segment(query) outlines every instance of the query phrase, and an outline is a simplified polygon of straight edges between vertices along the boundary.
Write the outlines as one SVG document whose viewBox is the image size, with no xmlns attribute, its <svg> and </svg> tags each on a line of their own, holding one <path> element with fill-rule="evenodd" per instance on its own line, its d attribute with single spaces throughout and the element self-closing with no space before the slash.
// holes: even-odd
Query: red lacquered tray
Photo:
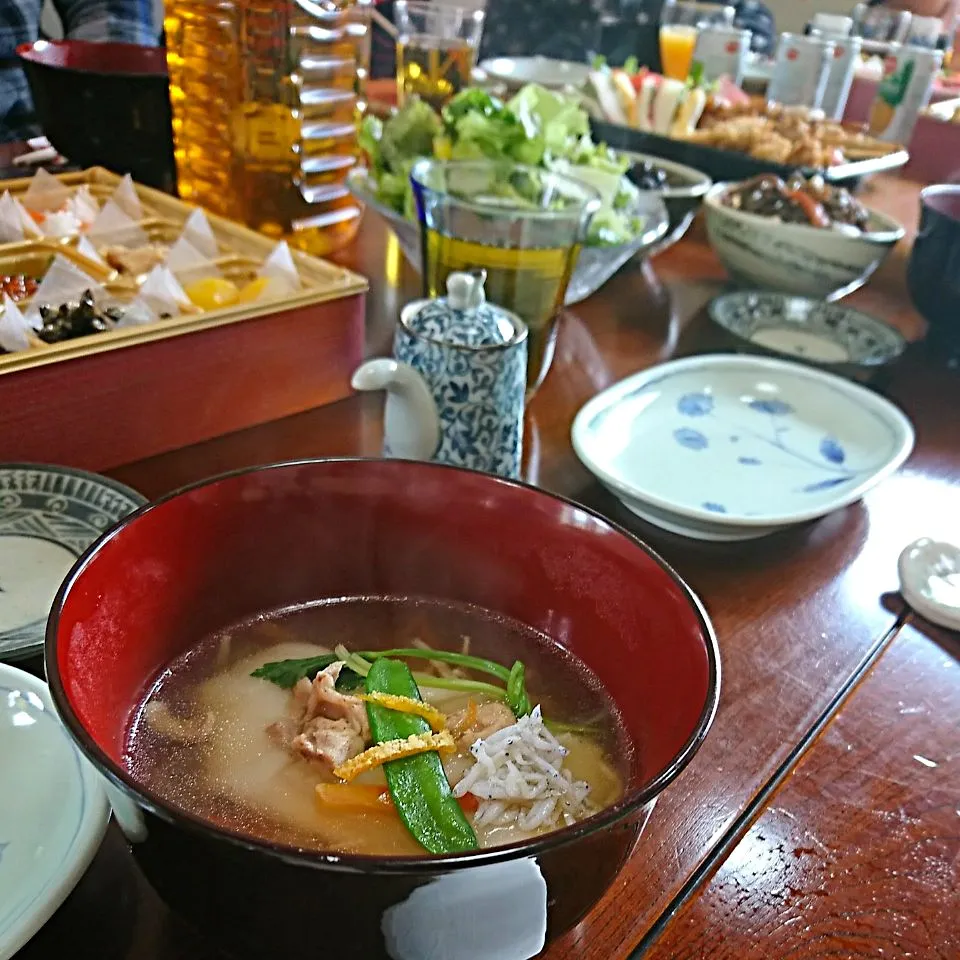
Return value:
<svg viewBox="0 0 960 960">
<path fill-rule="evenodd" d="M 0 461 L 45 461 L 99 471 L 338 400 L 350 393 L 349 378 L 363 356 L 365 279 L 344 269 L 296 251 L 292 252 L 303 287 L 289 297 L 161 320 L 147 326 L 127 328 L 0 356 Z M 275 241 L 211 214 L 209 220 L 222 251 L 255 261 L 266 258 Z M 137 186 L 144 206 L 171 223 L 182 223 L 194 208 L 170 196 Z M 68 184 L 88 183 L 102 193 L 120 181 L 115 175 L 97 169 L 61 177 Z M 7 184 L 13 194 L 26 188 L 28 180 Z"/>
</svg>

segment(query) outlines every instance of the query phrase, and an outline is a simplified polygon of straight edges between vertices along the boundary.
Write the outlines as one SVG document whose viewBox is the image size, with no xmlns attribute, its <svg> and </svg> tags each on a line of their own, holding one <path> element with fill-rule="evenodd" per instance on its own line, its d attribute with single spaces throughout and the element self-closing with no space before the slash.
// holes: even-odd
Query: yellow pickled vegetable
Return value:
<svg viewBox="0 0 960 960">
<path fill-rule="evenodd" d="M 213 310 L 229 306 L 238 302 L 240 293 L 236 285 L 223 277 L 207 277 L 188 284 L 184 287 L 184 291 L 189 299 L 198 307 L 204 310 Z"/>
<path fill-rule="evenodd" d="M 367 702 L 376 703 L 387 708 L 418 716 L 427 721 L 435 732 L 442 732 L 446 726 L 446 717 L 441 711 L 429 704 L 408 697 L 373 691 L 375 692 L 357 694 L 358 699 Z"/>
<path fill-rule="evenodd" d="M 238 300 L 242 303 L 250 303 L 259 300 L 267 290 L 270 285 L 270 277 L 258 277 L 244 286 L 240 291 Z"/>
<path fill-rule="evenodd" d="M 363 772 L 375 768 L 391 761 L 417 755 L 421 753 L 436 751 L 448 753 L 455 751 L 456 745 L 450 732 L 445 730 L 439 733 L 415 734 L 407 738 L 381 742 L 333 769 L 333 774 L 340 779 L 349 782 Z"/>
</svg>

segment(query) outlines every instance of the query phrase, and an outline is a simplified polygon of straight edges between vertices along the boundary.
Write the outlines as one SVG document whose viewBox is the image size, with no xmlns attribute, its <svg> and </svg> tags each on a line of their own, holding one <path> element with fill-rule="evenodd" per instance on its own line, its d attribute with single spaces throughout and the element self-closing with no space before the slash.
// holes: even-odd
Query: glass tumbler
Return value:
<svg viewBox="0 0 960 960">
<path fill-rule="evenodd" d="M 600 205 L 600 195 L 591 187 L 569 177 L 505 161 L 441 161 L 423 158 L 414 165 L 411 176 L 421 230 L 423 293 L 430 298 L 443 295 L 450 272 L 485 269 L 487 300 L 520 316 L 529 327 L 527 381 L 528 397 L 540 386 L 552 363 L 559 311 L 590 222 Z"/>
<path fill-rule="evenodd" d="M 436 3 L 396 0 L 394 17 L 398 32 L 396 51 L 398 103 L 402 106 L 410 96 L 418 96 L 438 110 L 459 91 L 469 85 L 482 33 L 485 11 Z"/>
<path fill-rule="evenodd" d="M 706 3 L 685 2 L 685 0 L 665 0 L 661 13 L 660 46 L 662 72 L 665 76 L 685 82 L 690 72 L 700 28 L 706 26 L 733 26 L 736 8 Z"/>
</svg>

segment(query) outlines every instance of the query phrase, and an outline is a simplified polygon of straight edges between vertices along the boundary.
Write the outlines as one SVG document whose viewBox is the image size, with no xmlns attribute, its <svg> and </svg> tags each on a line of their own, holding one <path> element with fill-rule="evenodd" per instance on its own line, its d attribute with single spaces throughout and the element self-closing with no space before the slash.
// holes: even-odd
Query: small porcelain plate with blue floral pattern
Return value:
<svg viewBox="0 0 960 960">
<path fill-rule="evenodd" d="M 3 778 L 0 793 L 0 960 L 10 958 L 40 929 L 76 885 L 98 849 L 108 823 L 109 809 L 101 777 L 80 753 L 63 728 L 51 702 L 46 684 L 32 675 L 0 663 L 0 768 Z"/>
<path fill-rule="evenodd" d="M 672 361 L 627 378 L 595 397 L 576 415 L 572 435 L 574 450 L 588 469 L 634 512 L 651 523 L 683 535 L 708 540 L 743 540 L 764 536 L 780 528 L 816 519 L 853 503 L 903 464 L 913 448 L 914 430 L 900 409 L 871 391 L 828 373 L 785 361 L 757 357 L 715 354 Z"/>
<path fill-rule="evenodd" d="M 108 478 L 77 470 L 47 464 L 0 464 L 0 659 L 21 658 L 38 652 L 42 647 L 47 616 L 60 584 L 79 556 L 93 541 L 122 518 L 146 502 L 139 493 Z"/>
</svg>

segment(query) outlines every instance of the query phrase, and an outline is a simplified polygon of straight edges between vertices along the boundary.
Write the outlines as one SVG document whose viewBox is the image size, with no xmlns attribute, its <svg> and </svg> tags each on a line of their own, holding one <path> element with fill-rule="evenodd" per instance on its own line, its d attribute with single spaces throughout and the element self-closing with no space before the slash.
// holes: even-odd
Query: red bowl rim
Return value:
<svg viewBox="0 0 960 960">
<path fill-rule="evenodd" d="M 40 40 L 19 44 L 16 48 L 17 57 L 21 60 L 47 69 L 107 78 L 168 78 L 166 52 L 162 46 L 150 46 L 113 41 L 103 42 L 64 39 L 60 40 Z M 90 68 L 76 65 L 60 65 L 47 62 L 42 56 L 42 51 L 47 47 L 70 48 L 136 48 L 144 52 L 144 59 L 161 61 L 144 69 L 126 70 Z"/>
<path fill-rule="evenodd" d="M 931 201 L 943 196 L 960 197 L 960 183 L 941 183 L 928 186 L 921 190 L 920 195 L 922 208 L 945 219 L 960 224 L 960 214 L 947 213 L 932 205 Z"/>
<path fill-rule="evenodd" d="M 699 597 L 663 558 L 628 530 L 589 507 L 525 482 L 482 473 L 490 482 L 528 490 L 584 512 L 630 540 L 659 565 L 678 586 L 690 604 L 700 624 L 708 661 L 707 697 L 693 732 L 670 764 L 643 789 L 627 793 L 619 801 L 583 821 L 530 840 L 464 854 L 410 856 L 399 857 L 307 851 L 294 845 L 252 838 L 240 832 L 218 827 L 201 817 L 175 807 L 137 781 L 99 747 L 73 711 L 62 682 L 56 653 L 60 612 L 72 585 L 102 546 L 143 515 L 184 494 L 237 476 L 314 464 L 382 462 L 382 458 L 356 457 L 299 459 L 228 471 L 180 488 L 134 511 L 92 543 L 76 561 L 57 592 L 46 626 L 44 654 L 46 676 L 59 716 L 83 752 L 99 771 L 122 792 L 133 795 L 139 805 L 166 822 L 191 833 L 221 841 L 251 852 L 258 852 L 299 867 L 405 875 L 452 870 L 507 861 L 528 856 L 540 856 L 610 826 L 657 798 L 685 769 L 706 738 L 718 709 L 721 672 L 719 649 L 714 628 Z M 453 465 L 411 460 L 419 468 L 473 473 Z"/>
</svg>

